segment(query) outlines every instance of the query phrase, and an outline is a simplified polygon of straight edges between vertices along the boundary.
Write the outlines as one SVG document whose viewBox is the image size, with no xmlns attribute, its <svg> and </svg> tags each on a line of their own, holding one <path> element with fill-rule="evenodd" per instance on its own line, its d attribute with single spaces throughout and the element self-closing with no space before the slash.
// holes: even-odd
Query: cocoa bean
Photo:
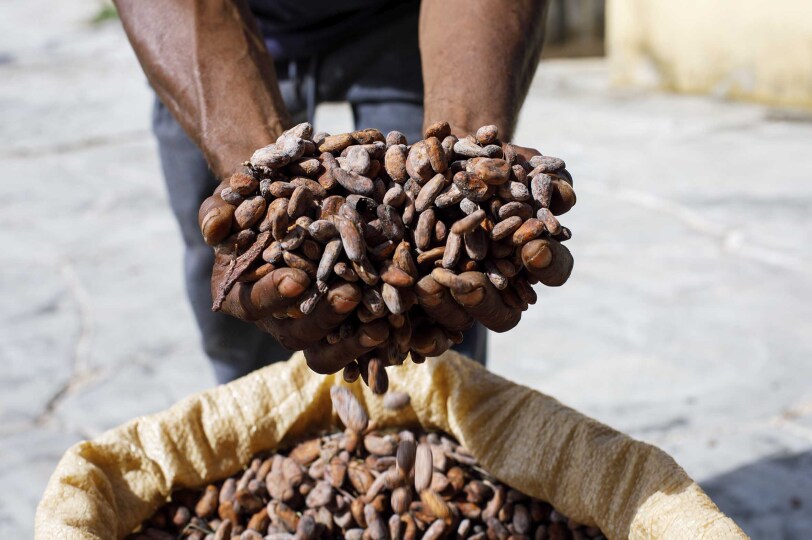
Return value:
<svg viewBox="0 0 812 540">
<path fill-rule="evenodd" d="M 319 152 L 327 152 L 335 154 L 340 152 L 354 143 L 354 138 L 349 134 L 341 134 L 339 135 L 326 136 L 324 140 L 318 147 Z"/>
<path fill-rule="evenodd" d="M 545 224 L 541 221 L 534 218 L 530 218 L 523 223 L 512 233 L 512 241 L 515 246 L 520 246 L 540 236 L 545 231 Z"/>
<path fill-rule="evenodd" d="M 394 145 L 407 145 L 407 140 L 404 134 L 398 131 L 393 131 L 389 132 L 386 136 L 385 140 L 387 148 Z"/>
<path fill-rule="evenodd" d="M 262 218 L 266 210 L 266 202 L 264 198 L 260 196 L 256 196 L 247 199 L 238 206 L 234 213 L 234 222 L 237 230 L 242 230 L 247 229 L 253 225 Z"/>
<path fill-rule="evenodd" d="M 367 413 L 352 393 L 346 387 L 332 386 L 330 392 L 331 399 L 334 409 L 344 425 L 353 431 L 359 433 L 363 432 L 367 427 L 369 420 Z"/>
<path fill-rule="evenodd" d="M 544 173 L 555 172 L 565 168 L 565 162 L 559 158 L 548 156 L 537 155 L 532 157 L 529 161 L 530 166 L 534 168 L 530 175 L 533 176 L 540 173 Z"/>
<path fill-rule="evenodd" d="M 471 160 L 471 172 L 479 179 L 485 183 L 491 185 L 501 185 L 509 181 L 511 168 L 507 162 L 501 159 L 479 158 L 475 158 Z"/>
<path fill-rule="evenodd" d="M 348 171 L 341 168 L 333 168 L 332 174 L 338 184 L 351 193 L 368 196 L 372 195 L 374 187 L 373 181 L 371 179 L 354 172 Z"/>
<path fill-rule="evenodd" d="M 452 233 L 459 235 L 472 232 L 482 223 L 486 216 L 485 211 L 481 209 L 478 209 L 465 217 L 457 221 L 452 225 L 451 230 Z"/>
<path fill-rule="evenodd" d="M 449 123 L 445 121 L 439 121 L 432 124 L 427 127 L 424 133 L 424 138 L 429 139 L 427 138 L 435 137 L 439 139 L 442 139 L 450 135 L 451 129 Z"/>
<path fill-rule="evenodd" d="M 522 224 L 522 219 L 517 216 L 512 216 L 496 224 L 491 232 L 491 238 L 498 241 L 509 236 L 519 228 Z"/>
<path fill-rule="evenodd" d="M 433 469 L 433 465 L 432 450 L 429 444 L 425 443 L 421 443 L 416 449 L 416 453 L 414 469 L 414 473 L 415 477 L 414 484 L 416 492 L 420 493 L 430 486 Z"/>
<path fill-rule="evenodd" d="M 448 166 L 447 156 L 445 151 L 442 146 L 439 138 L 433 136 L 425 138 L 424 142 L 429 159 L 429 162 L 434 172 L 441 173 L 447 170 Z"/>
<path fill-rule="evenodd" d="M 414 233 L 415 244 L 418 249 L 422 250 L 426 250 L 430 248 L 433 233 L 436 222 L 436 215 L 433 209 L 428 209 L 420 214 Z"/>
<path fill-rule="evenodd" d="M 367 373 L 368 375 L 368 385 L 373 392 L 377 394 L 385 394 L 388 388 L 388 376 L 386 372 L 382 361 L 376 357 L 369 360 Z"/>
<path fill-rule="evenodd" d="M 195 514 L 201 518 L 207 518 L 215 513 L 219 505 L 219 492 L 217 487 L 213 485 L 206 486 L 206 488 L 201 498 L 195 507 Z"/>
<path fill-rule="evenodd" d="M 453 149 L 455 153 L 468 158 L 481 157 L 485 156 L 483 149 L 477 143 L 473 137 L 468 136 L 459 140 L 454 144 Z"/>
<path fill-rule="evenodd" d="M 229 186 L 232 191 L 238 195 L 244 197 L 252 194 L 259 186 L 259 182 L 251 175 L 240 172 L 235 172 L 229 179 Z"/>
<path fill-rule="evenodd" d="M 428 209 L 434 202 L 436 198 L 446 186 L 446 178 L 441 174 L 437 174 L 427 182 L 421 188 L 415 200 L 415 210 L 420 213 Z"/>
<path fill-rule="evenodd" d="M 479 128 L 475 135 L 477 143 L 484 146 L 486 145 L 493 144 L 496 140 L 498 136 L 498 130 L 497 126 L 493 125 L 487 125 Z"/>
<path fill-rule="evenodd" d="M 531 206 L 524 202 L 512 201 L 500 206 L 498 213 L 498 217 L 500 220 L 504 220 L 510 217 L 517 216 L 519 217 L 524 221 L 533 217 L 533 210 Z"/>
</svg>

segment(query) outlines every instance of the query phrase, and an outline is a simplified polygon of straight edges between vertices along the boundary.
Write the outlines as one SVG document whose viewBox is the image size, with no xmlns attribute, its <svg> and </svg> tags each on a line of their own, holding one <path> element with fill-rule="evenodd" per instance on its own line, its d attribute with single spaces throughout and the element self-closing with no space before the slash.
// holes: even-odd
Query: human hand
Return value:
<svg viewBox="0 0 812 540">
<path fill-rule="evenodd" d="M 520 319 L 521 312 L 536 301 L 536 296 L 531 287 L 532 282 L 540 282 L 548 286 L 559 286 L 566 282 L 574 265 L 572 255 L 564 245 L 553 237 L 530 240 L 523 245 L 520 252 L 521 258 L 514 262 L 522 265 L 529 275 L 529 280 L 524 280 L 498 289 L 484 272 L 464 272 L 458 274 L 442 268 L 437 268 L 416 283 L 415 290 L 419 304 L 429 316 L 438 321 L 443 321 L 446 328 L 453 330 L 465 330 L 476 320 L 493 331 L 504 332 L 514 327 Z M 540 160 L 541 153 L 537 149 L 504 143 L 503 148 L 506 159 L 520 165 L 528 176 L 548 175 L 550 182 L 550 227 L 554 228 L 558 225 L 554 215 L 560 215 L 570 210 L 575 203 L 575 195 L 572 189 L 572 178 L 566 170 L 548 171 L 542 163 L 549 164 L 551 160 Z M 430 340 L 432 350 L 442 349 L 442 342 L 448 349 L 450 342 L 439 335 Z M 515 265 L 510 271 L 515 275 L 518 271 Z M 534 167 L 532 163 L 538 163 L 540 167 Z"/>
<path fill-rule="evenodd" d="M 304 270 L 289 267 L 275 268 L 268 264 L 246 273 L 229 285 L 239 265 L 253 265 L 270 242 L 269 235 L 240 232 L 231 235 L 235 227 L 235 207 L 222 199 L 221 192 L 229 183 L 224 181 L 200 207 L 199 222 L 205 241 L 215 247 L 215 261 L 212 274 L 212 294 L 217 309 L 248 322 L 271 334 L 285 347 L 292 350 L 305 350 L 311 368 L 320 373 L 330 373 L 338 371 L 359 355 L 387 340 L 388 328 L 379 321 L 361 325 L 337 346 L 325 346 L 319 342 L 342 324 L 361 302 L 361 289 L 357 284 L 341 281 L 330 285 L 312 311 L 305 316 L 296 307 L 311 287 L 312 281 Z"/>
</svg>

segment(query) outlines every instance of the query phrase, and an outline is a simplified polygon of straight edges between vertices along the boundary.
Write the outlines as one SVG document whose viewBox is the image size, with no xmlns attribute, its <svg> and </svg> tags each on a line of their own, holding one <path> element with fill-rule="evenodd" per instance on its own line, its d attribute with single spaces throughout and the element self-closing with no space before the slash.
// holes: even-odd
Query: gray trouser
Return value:
<svg viewBox="0 0 812 540">
<path fill-rule="evenodd" d="M 282 94 L 294 121 L 312 120 L 315 104 L 321 101 L 347 100 L 351 104 L 356 128 L 375 127 L 385 133 L 395 129 L 404 133 L 410 141 L 420 140 L 422 128 L 422 82 L 415 20 L 408 18 L 344 44 L 321 57 L 275 62 Z M 273 362 L 286 359 L 292 354 L 269 335 L 250 324 L 224 314 L 211 312 L 210 280 L 213 263 L 213 250 L 204 243 L 197 224 L 197 212 L 202 201 L 211 194 L 218 182 L 209 169 L 202 154 L 160 101 L 156 99 L 153 116 L 153 126 L 172 209 L 179 223 L 185 247 L 185 268 L 186 288 L 202 337 L 203 347 L 213 366 L 218 383 L 227 382 Z M 487 332 L 481 325 L 475 325 L 455 349 L 483 364 L 485 360 Z M 398 34 L 398 40 L 384 39 Z"/>
</svg>

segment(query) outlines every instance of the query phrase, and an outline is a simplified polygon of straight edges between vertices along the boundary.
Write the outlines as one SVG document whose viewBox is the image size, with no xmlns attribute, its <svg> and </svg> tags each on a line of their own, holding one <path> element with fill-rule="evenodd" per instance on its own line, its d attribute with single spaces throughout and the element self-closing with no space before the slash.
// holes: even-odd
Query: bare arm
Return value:
<svg viewBox="0 0 812 540">
<path fill-rule="evenodd" d="M 127 35 L 150 82 L 160 97 L 190 137 L 203 151 L 212 170 L 221 180 L 230 173 L 256 149 L 271 143 L 291 122 L 279 91 L 272 61 L 257 30 L 255 21 L 244 0 L 115 0 Z"/>
<path fill-rule="evenodd" d="M 502 140 L 511 140 L 518 113 L 526 95 L 540 57 L 544 34 L 544 22 L 547 5 L 546 0 L 422 0 L 420 16 L 420 45 L 423 70 L 425 101 L 424 125 L 443 120 L 448 120 L 457 136 L 475 131 L 481 125 L 497 124 Z"/>
</svg>

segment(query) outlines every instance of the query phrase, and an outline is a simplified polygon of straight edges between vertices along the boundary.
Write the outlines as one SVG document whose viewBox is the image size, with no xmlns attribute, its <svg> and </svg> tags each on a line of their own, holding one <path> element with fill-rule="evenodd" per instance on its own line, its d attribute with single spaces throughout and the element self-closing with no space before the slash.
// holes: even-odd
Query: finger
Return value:
<svg viewBox="0 0 812 540">
<path fill-rule="evenodd" d="M 569 250 L 562 244 L 553 239 L 537 239 L 529 242 L 522 247 L 521 253 L 523 264 L 531 274 L 544 284 L 548 286 L 559 286 L 566 282 L 570 275 L 573 267 L 573 259 Z"/>
<path fill-rule="evenodd" d="M 569 211 L 576 203 L 576 195 L 571 185 L 562 179 L 557 179 L 552 182 L 552 196 L 550 202 L 550 209 L 555 216 L 561 215 Z"/>
<path fill-rule="evenodd" d="M 421 325 L 412 335 L 410 349 L 425 357 L 438 356 L 450 348 L 452 343 L 448 338 L 445 332 L 437 325 Z"/>
<path fill-rule="evenodd" d="M 226 296 L 222 306 L 222 311 L 246 321 L 254 321 L 268 317 L 273 313 L 290 305 L 310 286 L 310 280 L 306 273 L 300 270 L 291 268 L 280 268 L 270 272 L 255 282 L 251 283 L 237 282 L 231 289 Z M 215 275 L 222 272 L 215 271 Z"/>
<path fill-rule="evenodd" d="M 480 272 L 465 272 L 458 275 L 454 275 L 446 270 L 437 268 L 430 274 L 442 285 L 447 285 L 453 298 L 464 307 L 468 314 L 488 328 L 497 332 L 503 332 L 512 328 L 520 321 L 521 311 L 511 307 L 504 303 L 497 289 L 493 286 L 485 275 Z"/>
<path fill-rule="evenodd" d="M 285 347 L 296 350 L 301 350 L 324 338 L 344 321 L 360 303 L 362 296 L 360 287 L 347 281 L 333 284 L 311 313 L 301 318 L 291 319 L 272 320 L 270 325 L 261 325 L 261 328 L 267 328 Z"/>
<path fill-rule="evenodd" d="M 467 313 L 452 297 L 447 288 L 441 285 L 430 275 L 426 275 L 417 282 L 414 289 L 419 304 L 430 317 L 438 321 L 442 321 L 444 326 L 452 330 L 463 330 L 469 328 L 474 321 Z"/>
<path fill-rule="evenodd" d="M 209 245 L 213 246 L 223 241 L 228 235 L 231 229 L 235 208 L 234 206 L 225 202 L 220 196 L 221 189 L 227 185 L 227 182 L 222 182 L 218 187 L 213 195 L 204 200 L 199 210 L 198 217 L 199 225 L 205 242 Z"/>
<path fill-rule="evenodd" d="M 374 349 L 386 341 L 389 335 L 389 327 L 386 319 L 380 319 L 360 325 L 351 335 L 334 344 L 329 344 L 325 338 L 303 350 L 310 369 L 318 373 L 323 374 L 335 373 L 360 356 Z"/>
</svg>

